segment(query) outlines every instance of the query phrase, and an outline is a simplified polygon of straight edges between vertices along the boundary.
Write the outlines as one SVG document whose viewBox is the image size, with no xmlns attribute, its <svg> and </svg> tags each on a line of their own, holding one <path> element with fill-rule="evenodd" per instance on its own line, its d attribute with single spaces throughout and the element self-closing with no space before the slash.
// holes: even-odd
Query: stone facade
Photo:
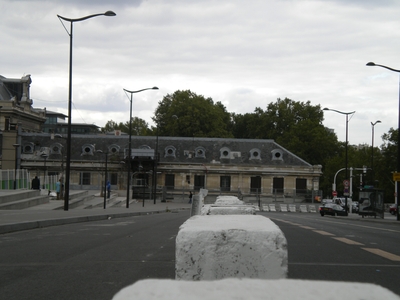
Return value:
<svg viewBox="0 0 400 300">
<path fill-rule="evenodd" d="M 210 194 L 232 194 L 244 196 L 254 194 L 266 195 L 302 193 L 319 189 L 319 178 L 321 174 L 321 166 L 312 166 L 303 160 L 271 140 L 165 137 L 143 136 L 132 136 L 132 156 L 131 169 L 133 189 L 146 198 L 152 198 L 155 191 L 155 179 L 157 184 L 157 192 L 166 197 L 206 188 Z M 105 153 L 107 153 L 107 172 L 114 189 L 126 190 L 127 175 L 128 135 L 117 136 L 107 135 L 72 135 L 71 176 L 70 189 L 85 189 L 100 187 L 105 167 Z M 44 157 L 46 157 L 46 169 L 49 174 L 63 174 L 66 141 L 65 137 L 58 138 L 51 134 L 21 133 L 21 167 L 34 172 L 44 172 Z"/>
</svg>

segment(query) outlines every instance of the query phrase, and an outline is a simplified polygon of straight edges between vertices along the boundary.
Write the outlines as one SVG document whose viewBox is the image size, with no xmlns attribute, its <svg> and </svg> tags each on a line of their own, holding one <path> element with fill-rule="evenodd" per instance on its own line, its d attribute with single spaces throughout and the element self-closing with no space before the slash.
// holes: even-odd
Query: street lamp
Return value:
<svg viewBox="0 0 400 300">
<path fill-rule="evenodd" d="M 105 13 L 95 14 L 75 19 L 67 18 L 57 15 L 70 38 L 69 64 L 69 86 L 68 109 L 68 114 L 67 137 L 67 148 L 66 171 L 65 185 L 64 204 L 64 210 L 68 211 L 69 205 L 69 196 L 70 174 L 71 147 L 71 123 L 72 115 L 71 117 L 72 101 L 72 52 L 73 46 L 72 48 L 73 42 L 72 44 L 73 38 L 73 23 L 76 22 L 87 20 L 87 19 L 99 16 L 115 16 L 116 14 L 112 11 L 106 11 Z M 66 28 L 61 20 L 65 21 L 70 22 L 70 31 L 68 32 L 67 28 Z"/>
<path fill-rule="evenodd" d="M 17 176 L 18 160 L 18 149 L 20 146 L 20 144 L 13 144 L 13 145 L 15 149 L 15 164 L 14 181 L 14 190 L 16 189 L 17 183 Z"/>
<path fill-rule="evenodd" d="M 131 145 L 132 125 L 132 98 L 134 93 L 138 93 L 147 90 L 158 90 L 158 87 L 153 87 L 151 88 L 147 88 L 135 91 L 131 91 L 126 89 L 122 89 L 127 93 L 130 93 L 130 109 L 129 128 L 129 136 L 128 155 L 128 166 L 127 191 L 126 208 L 129 208 L 129 199 L 130 179 L 131 159 Z"/>
<path fill-rule="evenodd" d="M 100 153 L 101 153 L 105 155 L 105 172 L 104 189 L 104 201 L 103 208 L 106 209 L 106 202 L 107 186 L 107 168 L 108 156 L 108 152 L 103 152 L 102 150 L 98 150 L 95 152 Z"/>
<path fill-rule="evenodd" d="M 398 119 L 398 130 L 397 137 L 398 135 L 397 148 L 397 168 L 396 172 L 400 172 L 400 88 L 399 91 L 399 98 Z M 400 189 L 400 183 L 398 180 L 396 183 L 396 199 L 397 217 L 397 221 L 400 221 L 399 203 L 400 201 L 399 195 Z M 377 64 L 373 62 L 369 62 L 365 65 L 370 66 L 376 66 L 388 69 L 389 70 L 395 72 L 400 73 L 400 70 L 394 69 L 383 65 Z"/>
<path fill-rule="evenodd" d="M 322 110 L 329 111 L 334 111 L 334 112 L 346 115 L 346 135 L 345 154 L 345 171 L 346 175 L 345 181 L 346 179 L 348 183 L 348 177 L 349 179 L 348 172 L 348 115 L 354 114 L 355 112 L 356 111 L 348 112 L 344 112 L 333 109 L 325 108 Z M 345 199 L 345 207 L 346 213 L 348 210 L 348 205 L 347 207 L 348 201 L 347 202 L 348 197 L 348 191 L 344 193 Z"/>
<path fill-rule="evenodd" d="M 371 162 L 372 178 L 372 185 L 374 185 L 374 170 L 373 166 L 374 150 L 374 126 L 378 123 L 382 123 L 380 122 L 382 121 L 378 120 L 374 122 L 371 122 L 372 128 L 372 145 L 371 158 Z"/>
</svg>

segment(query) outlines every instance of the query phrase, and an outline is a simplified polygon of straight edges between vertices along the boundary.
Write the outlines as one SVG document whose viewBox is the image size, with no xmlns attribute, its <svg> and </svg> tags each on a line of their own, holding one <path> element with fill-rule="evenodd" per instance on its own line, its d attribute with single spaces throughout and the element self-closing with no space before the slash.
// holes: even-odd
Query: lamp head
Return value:
<svg viewBox="0 0 400 300">
<path fill-rule="evenodd" d="M 160 88 L 156 87 L 151 88 L 154 90 L 158 90 Z"/>
<path fill-rule="evenodd" d="M 375 66 L 377 65 L 373 62 L 369 62 L 365 65 L 368 66 Z"/>
<path fill-rule="evenodd" d="M 323 108 L 324 112 L 325 111 L 331 110 L 328 108 Z"/>
<path fill-rule="evenodd" d="M 103 14 L 106 16 L 116 16 L 116 13 L 112 11 L 107 11 Z"/>
<path fill-rule="evenodd" d="M 382 121 L 378 120 L 375 122 L 371 122 L 371 125 L 374 126 L 378 123 L 382 123 L 380 122 Z"/>
</svg>

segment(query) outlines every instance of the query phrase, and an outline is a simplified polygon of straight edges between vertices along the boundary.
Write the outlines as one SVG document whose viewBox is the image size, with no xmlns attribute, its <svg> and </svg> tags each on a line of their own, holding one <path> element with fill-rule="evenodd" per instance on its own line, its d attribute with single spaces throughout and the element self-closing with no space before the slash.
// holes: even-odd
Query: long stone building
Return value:
<svg viewBox="0 0 400 300">
<path fill-rule="evenodd" d="M 233 193 L 245 197 L 260 195 L 264 197 L 282 196 L 293 197 L 301 195 L 303 199 L 319 189 L 319 178 L 321 174 L 321 166 L 312 166 L 271 140 L 163 137 L 143 136 L 132 136 L 131 166 L 133 197 L 153 198 L 156 190 L 159 198 L 174 197 L 204 188 L 208 189 L 210 194 Z M 109 180 L 115 189 L 126 190 L 128 161 L 128 135 L 119 136 L 118 135 L 72 135 L 71 176 L 70 189 L 81 189 L 100 188 L 103 183 L 107 157 L 107 171 Z M 42 173 L 46 170 L 48 174 L 62 174 L 64 170 L 65 138 L 43 133 L 21 133 L 21 168 L 25 168 L 36 174 Z"/>
<path fill-rule="evenodd" d="M 312 199 L 318 194 L 321 165 L 311 165 L 271 140 L 243 139 L 196 138 L 141 136 L 132 136 L 131 166 L 128 165 L 128 135 L 102 134 L 90 134 L 72 134 L 70 189 L 99 189 L 103 186 L 106 166 L 109 179 L 114 190 L 127 190 L 127 181 L 128 167 L 132 176 L 130 189 L 132 197 L 143 198 L 175 199 L 201 188 L 207 188 L 210 194 L 236 194 L 243 198 L 266 197 L 297 198 L 301 200 Z M 0 77 L 3 83 L 0 87 L 0 105 L 2 105 L 0 117 L 2 153 L 2 168 L 20 168 L 28 170 L 31 176 L 47 174 L 63 177 L 65 166 L 66 144 L 66 134 L 53 134 L 47 125 L 46 133 L 40 129 L 46 120 L 46 109 L 32 109 L 32 102 L 29 98 L 29 86 L 31 82 L 29 75 L 19 80 L 11 80 L 20 93 L 13 95 L 7 85 L 10 80 Z"/>
</svg>

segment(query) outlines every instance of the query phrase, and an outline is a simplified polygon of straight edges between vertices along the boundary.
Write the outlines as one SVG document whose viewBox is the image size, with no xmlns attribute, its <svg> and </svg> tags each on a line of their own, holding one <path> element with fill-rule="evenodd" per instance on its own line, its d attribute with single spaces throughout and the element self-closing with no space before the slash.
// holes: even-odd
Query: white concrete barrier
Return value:
<svg viewBox="0 0 400 300">
<path fill-rule="evenodd" d="M 269 219 L 259 215 L 236 215 L 232 216 L 222 215 L 212 215 L 208 216 L 194 216 L 181 225 L 176 240 L 176 280 L 213 280 L 231 277 L 242 278 L 255 278 L 272 279 L 285 278 L 287 274 L 287 244 L 286 239 L 279 227 Z"/>
<path fill-rule="evenodd" d="M 213 205 L 204 205 L 201 210 L 201 215 L 238 215 L 242 214 L 247 215 L 252 215 L 256 214 L 256 208 L 255 206 L 247 205 L 230 205 L 232 206 L 227 205 L 223 206 Z"/>
<path fill-rule="evenodd" d="M 264 205 L 263 207 L 263 211 L 267 212 L 271 210 L 270 209 L 268 205 Z"/>
<path fill-rule="evenodd" d="M 316 206 L 314 205 L 309 205 L 308 207 L 308 211 L 311 213 L 315 213 L 316 211 Z"/>
<path fill-rule="evenodd" d="M 300 212 L 308 212 L 307 205 L 300 205 Z"/>
<path fill-rule="evenodd" d="M 280 211 L 283 212 L 288 212 L 288 208 L 287 204 L 280 204 Z"/>
<path fill-rule="evenodd" d="M 289 204 L 288 207 L 288 211 L 291 212 L 296 212 L 297 211 L 296 206 L 295 204 Z"/>
<path fill-rule="evenodd" d="M 274 204 L 269 204 L 269 210 L 272 212 L 276 212 L 276 205 Z"/>
<path fill-rule="evenodd" d="M 184 281 L 179 281 L 167 279 L 151 279 L 141 280 L 119 291 L 112 300 L 185 300 L 189 299 L 194 300 L 248 299 L 257 300 L 285 300 L 289 299 L 294 300 L 335 300 L 352 299 L 375 300 L 400 300 L 400 297 L 387 289 L 377 285 L 364 283 L 301 280 L 283 279 L 278 280 L 244 279 L 231 278 L 215 281 L 202 281 L 198 282 Z"/>
</svg>

